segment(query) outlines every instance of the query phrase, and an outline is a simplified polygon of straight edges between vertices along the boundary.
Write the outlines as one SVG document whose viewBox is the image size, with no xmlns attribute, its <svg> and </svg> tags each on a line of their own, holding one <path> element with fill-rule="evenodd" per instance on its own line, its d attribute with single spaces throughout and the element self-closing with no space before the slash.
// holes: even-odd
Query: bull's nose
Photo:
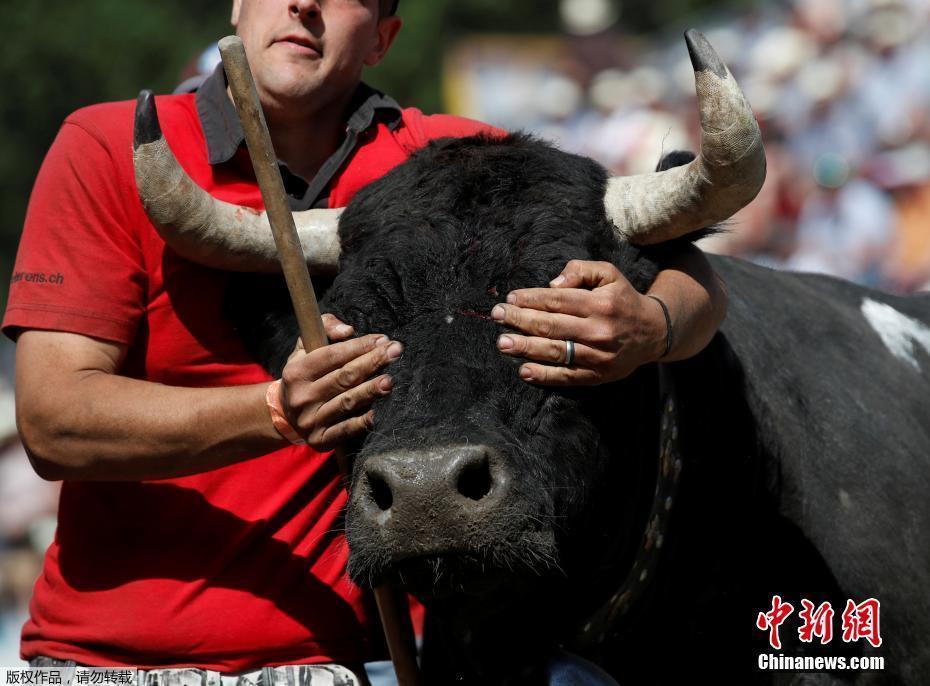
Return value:
<svg viewBox="0 0 930 686">
<path fill-rule="evenodd" d="M 365 465 L 362 486 L 363 509 L 383 524 L 387 519 L 386 513 L 411 518 L 426 515 L 436 523 L 445 517 L 468 518 L 470 514 L 484 511 L 502 498 L 509 480 L 506 470 L 497 453 L 486 446 L 470 445 L 424 451 L 394 452 L 371 457 Z"/>
</svg>

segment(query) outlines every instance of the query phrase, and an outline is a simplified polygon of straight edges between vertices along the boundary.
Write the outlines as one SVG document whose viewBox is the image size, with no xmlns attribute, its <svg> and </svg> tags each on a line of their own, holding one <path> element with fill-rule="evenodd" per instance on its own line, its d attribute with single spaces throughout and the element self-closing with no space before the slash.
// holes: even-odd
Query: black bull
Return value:
<svg viewBox="0 0 930 686">
<path fill-rule="evenodd" d="M 512 289 L 545 285 L 570 259 L 609 260 L 641 291 L 648 289 L 664 246 L 643 249 L 618 241 L 603 211 L 604 170 L 594 163 L 517 135 L 503 141 L 465 139 L 435 144 L 360 193 L 341 218 L 341 269 L 321 304 L 361 332 L 381 332 L 405 343 L 405 354 L 391 368 L 395 390 L 375 406 L 375 429 L 356 448 L 346 529 L 351 549 L 350 575 L 361 585 L 391 579 L 425 599 L 429 612 L 424 659 L 430 683 L 535 683 L 532 669 L 558 644 L 592 658 L 624 684 L 689 683 L 699 673 L 722 683 L 801 683 L 795 673 L 760 671 L 758 655 L 885 657 L 882 672 L 832 671 L 802 683 L 930 683 L 930 296 L 894 297 L 827 277 L 775 272 L 734 259 L 711 258 L 730 289 L 727 322 L 708 348 L 690 361 L 665 366 L 677 398 L 673 423 L 682 461 L 678 491 L 668 500 L 658 547 L 652 530 L 653 565 L 609 622 L 583 630 L 623 582 L 643 544 L 660 469 L 660 373 L 652 364 L 623 381 L 588 389 L 554 390 L 529 385 L 517 378 L 518 363 L 495 350 L 500 328 L 488 313 Z M 297 335 L 292 313 L 268 310 L 264 293 L 258 318 L 240 298 L 236 308 L 244 338 L 267 367 L 278 372 Z M 879 599 L 881 646 L 843 641 L 840 618 L 848 598 L 857 602 Z M 833 603 L 834 639 L 827 645 L 798 641 L 800 599 Z M 796 608 L 781 628 L 782 651 L 773 650 L 755 622 L 777 594 Z"/>
</svg>

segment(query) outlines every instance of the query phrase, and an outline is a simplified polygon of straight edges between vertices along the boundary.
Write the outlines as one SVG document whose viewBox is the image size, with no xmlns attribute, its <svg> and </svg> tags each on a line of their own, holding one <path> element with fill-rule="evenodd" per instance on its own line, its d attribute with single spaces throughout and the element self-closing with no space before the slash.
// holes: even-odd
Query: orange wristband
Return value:
<svg viewBox="0 0 930 686">
<path fill-rule="evenodd" d="M 271 383 L 268 387 L 266 393 L 266 403 L 269 409 L 273 425 L 280 435 L 295 445 L 306 445 L 306 441 L 299 436 L 295 429 L 291 426 L 286 417 L 280 399 L 280 389 L 282 381 L 279 379 Z"/>
</svg>

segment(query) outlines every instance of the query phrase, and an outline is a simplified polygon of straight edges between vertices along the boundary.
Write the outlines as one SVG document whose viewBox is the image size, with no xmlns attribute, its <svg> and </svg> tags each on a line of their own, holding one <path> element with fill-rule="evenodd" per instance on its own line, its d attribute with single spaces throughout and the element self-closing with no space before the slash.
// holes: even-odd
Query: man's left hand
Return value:
<svg viewBox="0 0 930 686">
<path fill-rule="evenodd" d="M 507 301 L 492 308 L 492 317 L 500 323 L 518 330 L 527 335 L 508 333 L 500 335 L 496 346 L 506 354 L 531 360 L 520 367 L 519 374 L 523 380 L 537 384 L 554 386 L 595 385 L 624 378 L 642 364 L 655 361 L 665 352 L 667 334 L 665 316 L 658 302 L 637 292 L 613 264 L 606 262 L 571 260 L 547 288 L 518 289 L 508 294 Z M 571 366 L 565 366 L 568 339 L 574 342 L 574 358 Z"/>
</svg>

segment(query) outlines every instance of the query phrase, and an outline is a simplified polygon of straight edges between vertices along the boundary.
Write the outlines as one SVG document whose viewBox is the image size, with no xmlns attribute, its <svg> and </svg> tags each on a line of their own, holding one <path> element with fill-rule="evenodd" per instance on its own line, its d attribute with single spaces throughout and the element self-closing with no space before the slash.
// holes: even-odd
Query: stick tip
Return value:
<svg viewBox="0 0 930 686">
<path fill-rule="evenodd" d="M 218 41 L 218 48 L 221 54 L 231 49 L 243 49 L 243 44 L 241 38 L 236 35 L 231 35 L 224 37 Z"/>
</svg>

